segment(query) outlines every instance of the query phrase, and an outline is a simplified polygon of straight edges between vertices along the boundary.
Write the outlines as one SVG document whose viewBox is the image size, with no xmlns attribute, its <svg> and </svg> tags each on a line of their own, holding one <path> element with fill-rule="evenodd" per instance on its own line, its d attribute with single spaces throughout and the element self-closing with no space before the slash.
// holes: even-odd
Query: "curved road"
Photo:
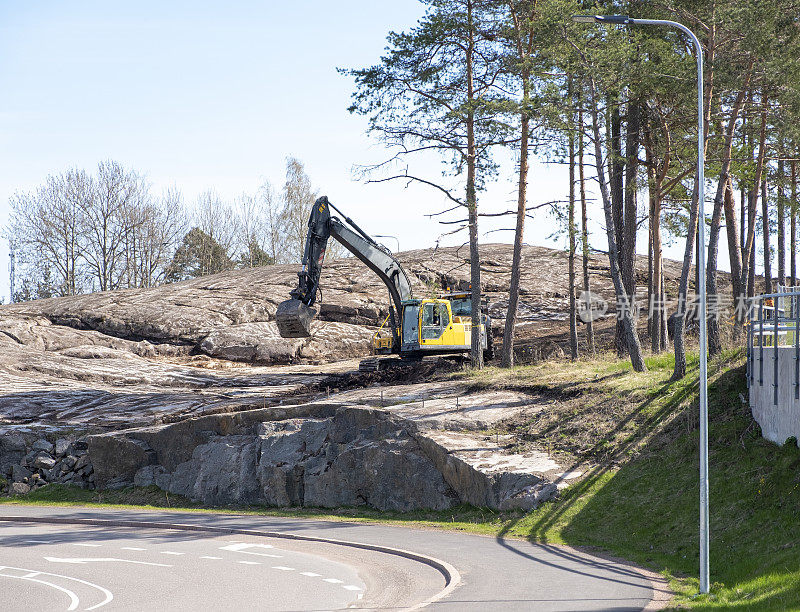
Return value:
<svg viewBox="0 0 800 612">
<path fill-rule="evenodd" d="M 255 610 L 314 611 L 352 608 L 390 610 L 418 608 L 441 611 L 585 610 L 622 611 L 644 609 L 654 596 L 653 584 L 638 569 L 563 548 L 447 532 L 301 519 L 213 514 L 7 506 L 0 506 L 0 610 L 18 611 L 35 610 Z M 216 531 L 155 528 L 153 522 L 208 528 Z M 414 552 L 421 558 L 372 549 L 375 545 Z M 358 542 L 358 548 L 317 539 Z M 151 523 L 147 526 L 133 526 L 131 522 Z M 311 539 L 288 539 L 280 534 Z M 253 532 L 275 532 L 272 537 Z"/>
</svg>

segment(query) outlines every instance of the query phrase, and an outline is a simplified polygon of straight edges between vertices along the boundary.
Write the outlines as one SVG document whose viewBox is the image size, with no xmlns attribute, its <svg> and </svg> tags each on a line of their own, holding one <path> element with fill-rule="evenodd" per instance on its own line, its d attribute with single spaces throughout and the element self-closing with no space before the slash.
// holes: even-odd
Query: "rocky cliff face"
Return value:
<svg viewBox="0 0 800 612">
<path fill-rule="evenodd" d="M 524 469 L 491 469 L 449 452 L 436 434 L 418 427 L 416 423 L 380 409 L 320 402 L 283 409 L 270 408 L 229 415 L 215 415 L 187 420 L 180 423 L 90 436 L 87 441 L 99 488 L 133 485 L 152 486 L 209 504 L 332 507 L 364 505 L 383 510 L 447 509 L 461 502 L 501 509 L 518 508 L 529 509 L 557 494 L 557 486 L 543 474 Z"/>
</svg>

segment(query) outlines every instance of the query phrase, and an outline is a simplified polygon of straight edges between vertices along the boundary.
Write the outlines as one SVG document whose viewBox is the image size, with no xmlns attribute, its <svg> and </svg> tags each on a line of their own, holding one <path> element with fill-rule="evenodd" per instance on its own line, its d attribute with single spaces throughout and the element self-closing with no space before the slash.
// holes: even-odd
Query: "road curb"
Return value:
<svg viewBox="0 0 800 612">
<path fill-rule="evenodd" d="M 383 553 L 401 557 L 427 565 L 438 571 L 445 578 L 445 588 L 419 604 L 403 609 L 404 612 L 409 612 L 423 608 L 450 595 L 461 584 L 461 576 L 457 569 L 447 562 L 422 554 L 385 546 L 283 532 L 277 532 L 260 530 L 149 521 L 94 519 L 87 519 L 46 517 L 0 516 L 0 522 L 36 523 L 55 524 L 87 525 L 105 527 L 124 527 L 184 531 L 205 532 L 219 534 L 233 534 L 311 542 L 317 542 Z"/>
<path fill-rule="evenodd" d="M 631 568 L 649 580 L 653 594 L 649 603 L 641 612 L 653 612 L 662 610 L 670 606 L 674 600 L 675 594 L 669 587 L 669 581 L 661 574 L 630 561 L 624 558 L 601 551 L 589 546 L 551 545 L 564 549 L 610 561 Z"/>
</svg>

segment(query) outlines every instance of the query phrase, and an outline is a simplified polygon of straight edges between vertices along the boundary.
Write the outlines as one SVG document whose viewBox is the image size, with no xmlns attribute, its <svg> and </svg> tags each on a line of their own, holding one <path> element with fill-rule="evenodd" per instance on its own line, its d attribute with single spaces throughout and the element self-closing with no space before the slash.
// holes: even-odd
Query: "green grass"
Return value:
<svg viewBox="0 0 800 612">
<path fill-rule="evenodd" d="M 570 449 L 578 462 L 602 454 L 614 460 L 595 464 L 581 481 L 566 489 L 560 498 L 530 513 L 500 513 L 465 506 L 442 512 L 387 513 L 356 508 L 335 510 L 310 509 L 227 508 L 255 514 L 369 521 L 453 530 L 601 549 L 664 573 L 676 594 L 675 607 L 709 610 L 800 610 L 800 449 L 789 443 L 782 448 L 763 440 L 739 394 L 746 395 L 742 353 L 732 350 L 710 365 L 710 473 L 712 594 L 698 597 L 698 496 L 697 359 L 689 360 L 689 374 L 682 382 L 668 382 L 673 363 L 669 355 L 648 358 L 648 373 L 632 373 L 628 364 L 605 357 L 575 364 L 541 365 L 458 374 L 475 388 L 516 387 L 538 393 L 550 390 L 555 396 L 554 406 L 565 406 L 565 418 L 576 411 L 575 424 L 588 416 L 581 409 L 609 412 L 613 418 L 599 421 L 614 423 L 597 429 L 595 443 Z M 71 504 L 201 510 L 193 503 L 152 488 L 97 492 L 47 486 L 23 498 L 1 500 L 5 503 Z M 564 432 L 553 431 L 542 439 L 556 445 Z M 537 423 L 522 422 L 512 425 L 524 434 Z"/>
</svg>

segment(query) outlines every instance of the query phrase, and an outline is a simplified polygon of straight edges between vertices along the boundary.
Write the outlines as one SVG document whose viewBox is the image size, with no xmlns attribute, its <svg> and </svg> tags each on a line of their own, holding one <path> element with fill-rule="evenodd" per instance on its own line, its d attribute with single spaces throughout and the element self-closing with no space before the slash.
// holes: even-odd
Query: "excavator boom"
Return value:
<svg viewBox="0 0 800 612">
<path fill-rule="evenodd" d="M 344 222 L 330 213 L 331 208 L 341 213 L 323 196 L 316 201 L 309 217 L 308 230 L 301 269 L 298 275 L 298 286 L 289 293 L 292 298 L 279 304 L 276 313 L 276 322 L 281 336 L 285 338 L 309 337 L 311 323 L 318 312 L 312 307 L 315 303 L 328 239 L 332 236 L 375 273 L 386 285 L 391 297 L 390 318 L 393 333 L 399 341 L 399 315 L 402 311 L 402 302 L 413 299 L 410 282 L 402 267 L 386 248 L 374 241 L 350 219 L 343 215 Z"/>
</svg>

